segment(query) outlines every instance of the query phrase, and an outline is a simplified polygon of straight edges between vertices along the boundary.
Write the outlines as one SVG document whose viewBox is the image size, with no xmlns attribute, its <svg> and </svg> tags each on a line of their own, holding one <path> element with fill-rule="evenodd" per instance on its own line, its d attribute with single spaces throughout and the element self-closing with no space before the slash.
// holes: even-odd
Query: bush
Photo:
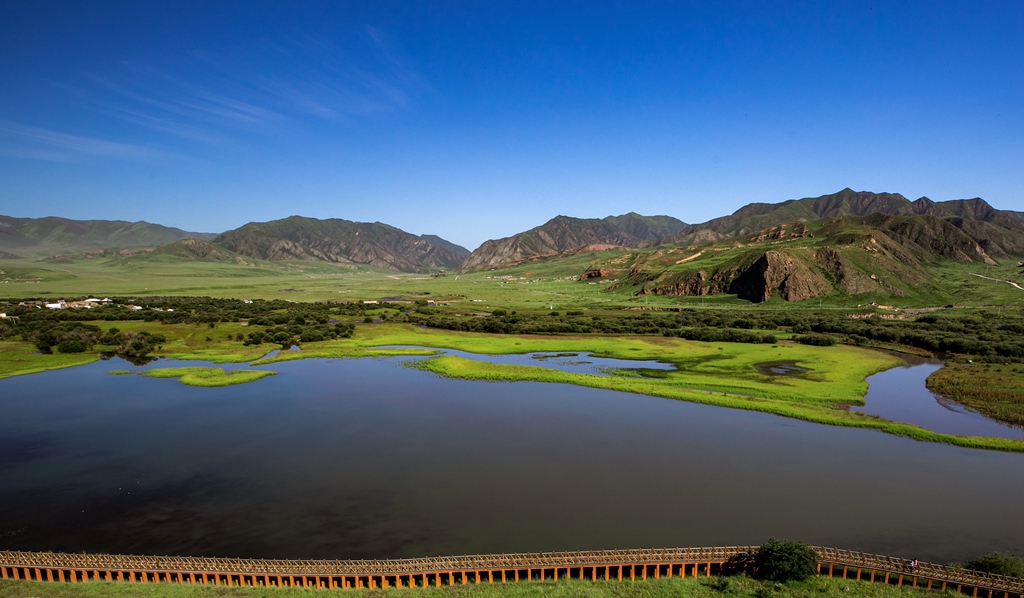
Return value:
<svg viewBox="0 0 1024 598">
<path fill-rule="evenodd" d="M 832 346 L 836 344 L 836 340 L 832 337 L 824 335 L 808 335 L 796 337 L 793 340 L 801 344 L 816 346 Z"/>
<path fill-rule="evenodd" d="M 87 350 L 86 344 L 81 339 L 70 338 L 61 341 L 57 346 L 58 351 L 61 353 L 81 353 Z"/>
<path fill-rule="evenodd" d="M 968 561 L 959 565 L 965 568 L 990 573 L 1008 576 L 1024 578 L 1024 558 L 1005 555 L 997 552 L 986 555 L 974 560 Z"/>
<path fill-rule="evenodd" d="M 765 580 L 777 582 L 796 581 L 803 580 L 815 575 L 817 571 L 818 555 L 813 549 L 803 542 L 784 540 L 777 540 L 773 538 L 758 548 L 754 556 L 754 561 L 757 577 Z"/>
</svg>

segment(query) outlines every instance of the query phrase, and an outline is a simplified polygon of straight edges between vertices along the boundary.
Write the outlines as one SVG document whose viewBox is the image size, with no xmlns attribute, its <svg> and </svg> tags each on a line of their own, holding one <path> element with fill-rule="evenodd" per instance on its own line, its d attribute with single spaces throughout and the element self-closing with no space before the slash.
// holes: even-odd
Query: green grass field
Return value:
<svg viewBox="0 0 1024 598">
<path fill-rule="evenodd" d="M 834 598 L 845 597 L 874 598 L 912 598 L 941 595 L 957 596 L 953 593 L 940 594 L 922 589 L 831 578 L 814 578 L 807 581 L 775 584 L 739 576 L 703 578 L 666 578 L 619 582 L 566 580 L 555 582 L 522 582 L 514 584 L 473 584 L 430 588 L 374 590 L 362 589 L 335 590 L 294 588 L 248 588 L 215 586 L 166 584 L 139 584 L 92 582 L 73 584 L 0 580 L 0 598 L 293 598 L 319 596 L 327 597 L 414 596 L 424 598 L 492 597 L 497 598 L 742 598 Z"/>
<path fill-rule="evenodd" d="M 29 374 L 81 365 L 99 360 L 99 355 L 95 352 L 68 354 L 41 355 L 33 344 L 18 341 L 0 340 L 0 379 L 15 375 Z"/>
<path fill-rule="evenodd" d="M 427 298 L 451 304 L 441 310 L 466 313 L 486 312 L 498 307 L 532 312 L 577 309 L 597 311 L 626 308 L 707 308 L 739 310 L 849 308 L 873 302 L 907 308 L 936 307 L 952 303 L 972 307 L 998 305 L 1024 308 L 1024 292 L 1002 281 L 1011 279 L 1024 287 L 1024 279 L 1013 261 L 993 266 L 950 262 L 929 267 L 935 279 L 906 296 L 833 294 L 822 298 L 790 303 L 775 298 L 757 306 L 727 294 L 702 297 L 634 296 L 631 288 L 612 290 L 614 283 L 572 280 L 593 265 L 628 263 L 637 255 L 624 249 L 591 252 L 560 259 L 542 259 L 498 270 L 433 277 L 428 274 L 395 273 L 365 266 L 344 266 L 313 262 L 258 262 L 254 265 L 160 260 L 133 261 L 129 258 L 75 259 L 64 261 L 0 260 L 0 295 L 10 297 L 132 296 L 183 295 L 258 299 L 286 299 L 296 301 L 356 301 L 398 297 L 408 300 Z M 691 248 L 666 248 L 654 253 L 648 259 L 669 264 L 694 254 Z M 716 251 L 698 258 L 702 267 L 712 267 L 747 249 Z"/>
</svg>

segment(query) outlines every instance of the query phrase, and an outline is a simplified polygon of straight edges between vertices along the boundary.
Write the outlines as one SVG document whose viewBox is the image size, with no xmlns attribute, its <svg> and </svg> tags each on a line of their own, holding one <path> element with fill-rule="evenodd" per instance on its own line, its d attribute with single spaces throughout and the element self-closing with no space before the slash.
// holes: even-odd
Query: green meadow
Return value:
<svg viewBox="0 0 1024 598">
<path fill-rule="evenodd" d="M 572 580 L 520 582 L 513 584 L 474 584 L 412 589 L 350 589 L 340 590 L 293 588 L 235 587 L 169 584 L 141 584 L 90 582 L 74 584 L 0 580 L 0 598 L 307 598 L 318 596 L 333 598 L 350 597 L 415 596 L 419 598 L 606 598 L 745 598 L 915 598 L 937 594 L 923 589 L 821 577 L 801 582 L 770 583 L 739 576 L 734 577 L 646 579 L 629 582 Z M 942 596 L 957 596 L 952 591 Z"/>
<path fill-rule="evenodd" d="M 207 387 L 221 387 L 255 381 L 267 376 L 276 374 L 276 372 L 257 370 L 236 370 L 226 371 L 221 368 L 194 366 L 184 367 L 158 368 L 145 371 L 142 375 L 155 378 L 178 378 L 181 383 L 192 386 Z"/>
<path fill-rule="evenodd" d="M 314 262 L 268 262 L 256 260 L 246 264 L 175 260 L 167 256 L 143 256 L 123 258 L 73 258 L 35 260 L 0 260 L 0 296 L 63 298 L 75 296 L 204 296 L 245 299 L 283 299 L 297 301 L 361 301 L 395 297 L 405 301 L 426 298 L 449 304 L 441 310 L 464 313 L 485 312 L 498 307 L 532 312 L 577 309 L 600 311 L 627 308 L 706 308 L 748 310 L 852 309 L 871 302 L 907 308 L 935 307 L 952 303 L 972 307 L 1000 305 L 1011 307 L 1024 307 L 1024 291 L 1002 281 L 1019 279 L 1019 269 L 1011 262 L 999 265 L 949 262 L 928 266 L 933 279 L 906 296 L 832 294 L 826 297 L 790 303 L 774 298 L 763 304 L 754 305 L 730 295 L 691 297 L 650 295 L 634 296 L 635 288 L 618 286 L 619 280 L 574 280 L 592 266 L 620 266 L 636 260 L 640 254 L 620 248 L 565 257 L 541 259 L 501 269 L 435 277 L 428 274 L 397 273 L 367 266 L 339 265 Z M 683 266 L 712 268 L 749 248 L 709 251 Z M 694 248 L 662 248 L 646 259 L 670 264 L 694 255 Z"/>
</svg>

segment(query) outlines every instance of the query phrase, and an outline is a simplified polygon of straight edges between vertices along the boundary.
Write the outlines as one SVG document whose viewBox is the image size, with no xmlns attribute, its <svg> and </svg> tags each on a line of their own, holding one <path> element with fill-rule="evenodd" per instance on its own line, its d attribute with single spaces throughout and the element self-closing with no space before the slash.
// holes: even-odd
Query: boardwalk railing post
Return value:
<svg viewBox="0 0 1024 598">
<path fill-rule="evenodd" d="M 492 584 L 500 571 L 500 582 L 531 580 L 545 581 L 548 575 L 556 582 L 563 578 L 596 581 L 603 572 L 604 581 L 612 580 L 612 567 L 620 583 L 628 573 L 630 580 L 667 577 L 687 578 L 689 564 L 693 564 L 693 576 L 710 576 L 715 564 L 720 574 L 735 570 L 749 570 L 749 561 L 732 558 L 749 554 L 754 547 L 670 549 L 546 553 L 360 561 L 301 561 L 62 554 L 0 551 L 0 579 L 74 583 L 90 581 L 122 582 L 146 584 L 183 583 L 235 587 L 298 587 L 323 589 L 368 588 L 374 589 L 430 587 L 432 577 L 434 586 L 451 585 L 484 584 Z M 880 573 L 886 584 L 903 587 L 908 576 L 912 587 L 948 589 L 955 585 L 958 592 L 970 594 L 972 598 L 1024 598 L 1024 582 L 1017 579 L 931 564 L 911 568 L 902 559 L 835 549 L 814 547 L 820 557 L 815 569 L 822 576 L 827 563 L 831 578 L 842 568 L 842 578 L 875 582 Z"/>
</svg>

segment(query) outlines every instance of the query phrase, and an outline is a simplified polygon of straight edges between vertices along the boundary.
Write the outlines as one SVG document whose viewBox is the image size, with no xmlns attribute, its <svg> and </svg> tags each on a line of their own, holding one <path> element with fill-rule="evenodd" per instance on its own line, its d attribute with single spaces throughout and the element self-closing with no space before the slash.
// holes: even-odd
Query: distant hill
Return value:
<svg viewBox="0 0 1024 598">
<path fill-rule="evenodd" d="M 589 246 L 622 246 L 629 247 L 657 241 L 683 230 L 686 224 L 680 220 L 667 216 L 643 216 L 633 212 L 619 216 L 611 216 L 601 219 L 582 219 L 559 215 L 542 225 L 510 237 L 485 242 L 470 254 L 462 264 L 462 270 L 471 271 L 511 263 L 539 256 L 551 256 Z"/>
<path fill-rule="evenodd" d="M 714 219 L 704 223 L 687 226 L 665 242 L 679 244 L 696 244 L 717 241 L 736 236 L 749 234 L 785 223 L 812 221 L 824 218 L 840 218 L 846 216 L 865 216 L 876 213 L 899 216 L 928 215 L 944 219 L 973 237 L 991 256 L 1024 255 L 1024 213 L 997 210 L 980 198 L 934 202 L 924 197 L 912 202 L 900 194 L 888 193 L 856 192 L 847 188 L 837 193 L 818 197 L 787 201 L 774 204 L 752 203 L 727 216 Z"/>
<path fill-rule="evenodd" d="M 24 257 L 38 257 L 59 253 L 79 253 L 114 247 L 124 248 L 165 245 L 184 238 L 193 237 L 204 239 L 213 238 L 212 234 L 188 232 L 178 229 L 141 221 L 137 222 L 96 220 L 72 220 L 58 217 L 34 218 L 16 218 L 0 215 L 0 251 L 8 251 Z"/>
<path fill-rule="evenodd" d="M 471 254 L 471 251 L 461 246 L 446 240 L 436 235 L 426 234 L 424 235 L 420 235 L 420 237 L 434 244 L 447 249 L 459 256 L 460 260 L 463 260 Z"/>
<path fill-rule="evenodd" d="M 420 272 L 438 269 L 456 269 L 463 260 L 457 252 L 442 245 L 382 223 L 362 223 L 339 219 L 320 219 L 292 216 L 284 219 L 260 223 L 250 223 L 217 236 L 211 243 L 241 255 L 273 261 L 288 260 L 308 260 L 332 263 L 349 263 L 364 264 L 404 272 Z"/>
<path fill-rule="evenodd" d="M 252 265 L 252 260 L 206 241 L 193 238 L 188 238 L 154 248 L 154 250 L 115 259 L 128 260 L 136 263 L 155 260 L 174 261 L 192 261 L 230 263 L 245 265 Z"/>
</svg>

